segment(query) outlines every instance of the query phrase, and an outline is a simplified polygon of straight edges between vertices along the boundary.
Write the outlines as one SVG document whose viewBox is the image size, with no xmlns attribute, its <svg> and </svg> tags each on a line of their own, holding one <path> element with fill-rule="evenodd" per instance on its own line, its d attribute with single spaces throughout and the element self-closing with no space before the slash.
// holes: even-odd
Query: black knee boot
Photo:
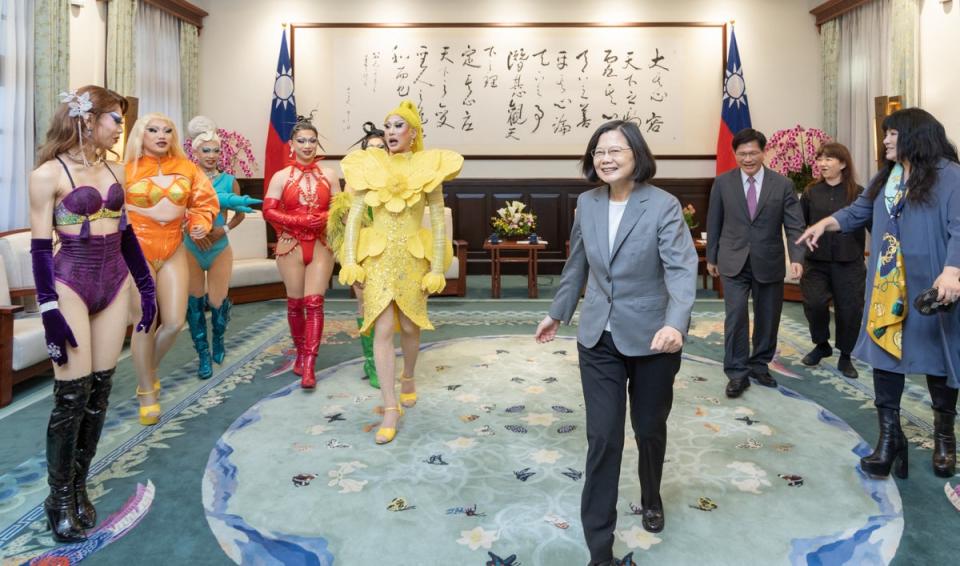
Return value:
<svg viewBox="0 0 960 566">
<path fill-rule="evenodd" d="M 949 478 L 955 474 L 956 466 L 956 444 L 955 427 L 956 407 L 959 390 L 948 387 L 944 377 L 927 376 L 928 389 L 931 396 L 934 415 L 934 446 L 932 459 L 933 469 L 936 476 Z"/>
<path fill-rule="evenodd" d="M 861 459 L 861 469 L 866 473 L 876 476 L 888 476 L 895 463 L 894 474 L 904 480 L 908 475 L 908 447 L 906 438 L 900 426 L 900 401 L 904 385 L 904 375 L 875 369 L 874 379 L 880 434 L 874 453 Z"/>
<path fill-rule="evenodd" d="M 78 434 L 90 393 L 91 375 L 74 380 L 54 381 L 54 407 L 50 417 L 47 433 L 46 451 L 50 492 L 44 503 L 44 508 L 49 525 L 53 532 L 53 538 L 59 542 L 79 542 L 87 539 L 77 514 L 74 490 L 75 459 Z"/>
<path fill-rule="evenodd" d="M 93 372 L 91 380 L 90 394 L 78 435 L 74 483 L 77 511 L 77 515 L 83 528 L 92 529 L 96 524 L 97 513 L 87 494 L 86 483 L 91 463 L 95 455 L 108 408 L 109 395 L 112 387 L 112 377 L 116 368 Z"/>
</svg>

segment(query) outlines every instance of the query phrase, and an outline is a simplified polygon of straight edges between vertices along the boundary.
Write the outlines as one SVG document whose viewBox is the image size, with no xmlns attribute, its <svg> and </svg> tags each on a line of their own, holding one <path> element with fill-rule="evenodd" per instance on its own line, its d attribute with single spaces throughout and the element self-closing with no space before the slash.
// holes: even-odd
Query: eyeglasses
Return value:
<svg viewBox="0 0 960 566">
<path fill-rule="evenodd" d="M 108 115 L 114 120 L 117 125 L 121 125 L 123 122 L 123 117 L 121 114 L 114 112 L 108 112 Z"/>
<path fill-rule="evenodd" d="M 203 147 L 199 149 L 201 150 L 200 151 L 205 154 L 217 154 L 221 153 L 221 149 L 220 148 L 212 147 Z"/>
<path fill-rule="evenodd" d="M 763 155 L 763 152 L 755 151 L 750 152 L 736 152 L 735 154 L 737 158 L 743 159 L 750 158 L 754 158 Z"/>
<path fill-rule="evenodd" d="M 625 148 L 617 146 L 613 146 L 605 149 L 595 149 L 590 153 L 595 159 L 602 158 L 606 156 L 615 159 L 621 156 L 625 152 L 631 151 L 629 147 Z"/>
</svg>

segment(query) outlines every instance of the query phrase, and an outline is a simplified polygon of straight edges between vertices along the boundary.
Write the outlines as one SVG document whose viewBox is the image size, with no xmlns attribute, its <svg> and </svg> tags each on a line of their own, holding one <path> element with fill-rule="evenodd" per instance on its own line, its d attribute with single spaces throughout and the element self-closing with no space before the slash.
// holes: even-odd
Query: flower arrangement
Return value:
<svg viewBox="0 0 960 566">
<path fill-rule="evenodd" d="M 509 201 L 506 207 L 497 210 L 497 215 L 491 218 L 491 225 L 495 232 L 502 237 L 524 237 L 534 232 L 536 222 L 536 218 L 533 213 L 524 211 L 525 205 L 519 201 Z"/>
<path fill-rule="evenodd" d="M 832 141 L 826 133 L 816 128 L 805 128 L 798 125 L 793 128 L 781 130 L 774 133 L 768 141 L 766 148 L 768 166 L 775 171 L 786 176 L 792 180 L 797 191 L 801 191 L 816 178 L 814 167 L 817 149 L 825 143 Z"/>
<path fill-rule="evenodd" d="M 238 173 L 243 172 L 242 177 L 250 178 L 259 167 L 254 156 L 249 139 L 238 132 L 217 128 L 217 134 L 221 141 L 221 150 L 218 168 L 228 174 L 240 177 Z M 192 140 L 188 138 L 184 143 L 184 149 L 189 159 L 196 161 L 192 147 Z"/>
<path fill-rule="evenodd" d="M 692 204 L 688 204 L 682 208 L 682 212 L 684 221 L 690 230 L 696 229 L 699 225 L 695 218 L 696 210 Z"/>
</svg>

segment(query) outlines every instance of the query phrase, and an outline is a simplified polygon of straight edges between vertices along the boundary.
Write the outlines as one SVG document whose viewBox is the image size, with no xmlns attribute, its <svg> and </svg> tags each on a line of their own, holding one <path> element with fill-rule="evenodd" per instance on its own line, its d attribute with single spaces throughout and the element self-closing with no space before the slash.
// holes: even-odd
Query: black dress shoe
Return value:
<svg viewBox="0 0 960 566">
<path fill-rule="evenodd" d="M 738 398 L 751 384 L 748 377 L 739 377 L 737 378 L 731 378 L 728 383 L 725 390 L 726 396 L 729 398 Z"/>
<path fill-rule="evenodd" d="M 827 344 L 818 344 L 814 349 L 804 356 L 801 362 L 807 366 L 816 366 L 824 357 L 830 357 L 833 353 L 832 348 Z"/>
<path fill-rule="evenodd" d="M 645 530 L 652 533 L 660 533 L 664 528 L 665 521 L 664 514 L 662 507 L 658 508 L 654 507 L 646 507 L 642 509 L 642 525 Z"/>
<path fill-rule="evenodd" d="M 775 388 L 778 384 L 775 378 L 773 378 L 768 372 L 756 373 L 752 374 L 752 376 L 757 382 L 760 385 L 767 387 Z"/>
<path fill-rule="evenodd" d="M 838 362 L 838 368 L 844 376 L 850 379 L 857 379 L 859 375 L 850 358 L 849 355 L 841 355 Z"/>
</svg>

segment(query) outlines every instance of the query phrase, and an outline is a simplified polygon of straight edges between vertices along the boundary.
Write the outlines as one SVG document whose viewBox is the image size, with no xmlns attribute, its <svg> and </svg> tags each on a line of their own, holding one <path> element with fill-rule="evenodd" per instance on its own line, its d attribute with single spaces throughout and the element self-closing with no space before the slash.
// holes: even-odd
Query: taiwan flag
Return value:
<svg viewBox="0 0 960 566">
<path fill-rule="evenodd" d="M 292 74 L 292 67 L 284 31 L 282 37 L 271 106 L 270 121 L 267 137 L 264 173 L 264 194 L 266 194 L 272 176 L 286 165 L 289 153 L 288 143 L 297 118 L 294 94 L 294 84 Z"/>
<path fill-rule="evenodd" d="M 731 39 L 724 79 L 721 117 L 716 154 L 716 174 L 718 175 L 736 167 L 736 163 L 732 146 L 732 140 L 735 133 L 745 128 L 751 128 L 751 122 L 741 62 L 735 36 L 735 32 L 731 32 Z"/>
</svg>

